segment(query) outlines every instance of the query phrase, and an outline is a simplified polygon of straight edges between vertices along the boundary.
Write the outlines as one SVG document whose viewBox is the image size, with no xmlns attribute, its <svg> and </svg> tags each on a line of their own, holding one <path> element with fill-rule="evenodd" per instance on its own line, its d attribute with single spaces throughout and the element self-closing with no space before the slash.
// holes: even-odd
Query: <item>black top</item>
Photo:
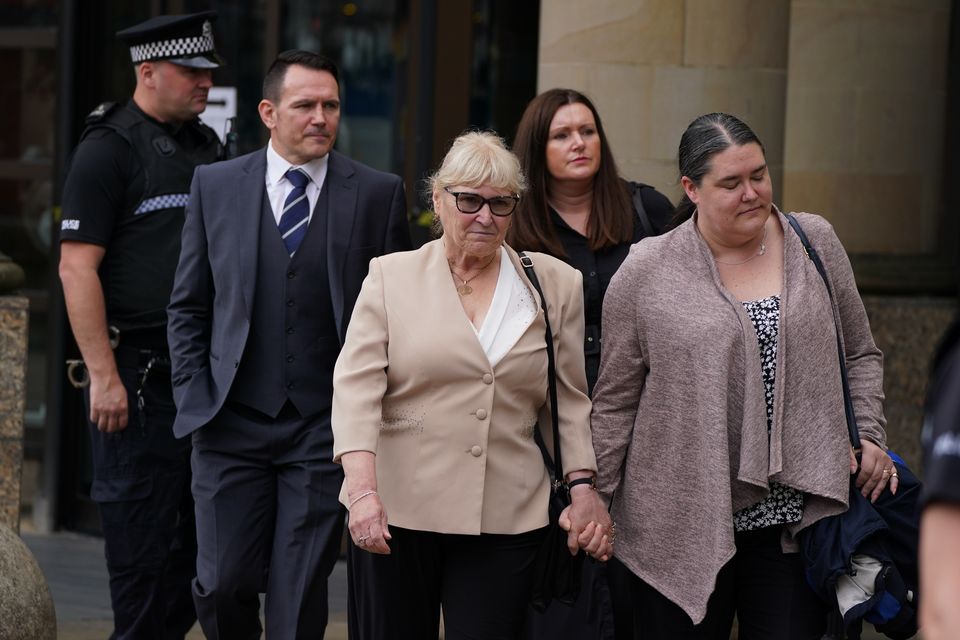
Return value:
<svg viewBox="0 0 960 640">
<path fill-rule="evenodd" d="M 945 502 L 960 505 L 960 320 L 949 333 L 941 349 L 929 388 L 923 434 L 925 460 L 923 502 Z"/>
<path fill-rule="evenodd" d="M 591 395 L 598 376 L 600 353 L 600 327 L 604 295 L 611 279 L 627 256 L 631 245 L 645 237 L 641 224 L 635 219 L 632 241 L 597 251 L 591 250 L 585 237 L 565 223 L 558 213 L 551 208 L 550 213 L 560 241 L 568 255 L 563 260 L 580 271 L 583 277 L 585 320 L 585 352 L 587 379 Z M 649 220 L 658 234 L 664 231 L 673 214 L 674 207 L 667 198 L 652 187 L 644 186 L 640 188 L 642 202 Z"/>
<path fill-rule="evenodd" d="M 108 319 L 122 330 L 163 326 L 179 252 L 180 238 L 192 167 L 215 159 L 219 145 L 214 133 L 197 120 L 179 126 L 161 123 L 149 117 L 131 100 L 125 108 L 148 127 L 127 138 L 117 130 L 104 126 L 95 126 L 87 131 L 74 153 L 64 186 L 60 239 L 95 244 L 107 249 L 99 271 L 106 301 Z M 144 158 L 149 160 L 150 176 L 144 166 Z"/>
</svg>

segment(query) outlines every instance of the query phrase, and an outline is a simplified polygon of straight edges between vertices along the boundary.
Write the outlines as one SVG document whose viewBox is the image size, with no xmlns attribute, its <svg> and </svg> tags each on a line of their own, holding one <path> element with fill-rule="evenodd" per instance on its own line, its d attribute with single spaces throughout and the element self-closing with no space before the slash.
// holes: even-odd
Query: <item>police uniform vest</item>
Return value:
<svg viewBox="0 0 960 640">
<path fill-rule="evenodd" d="M 189 122 L 181 126 L 194 128 L 202 143 L 194 148 L 188 148 L 171 135 L 168 129 L 134 109 L 128 107 L 122 108 L 113 103 L 105 103 L 93 111 L 86 120 L 87 127 L 81 136 L 81 141 L 96 129 L 107 128 L 117 133 L 131 145 L 141 162 L 145 178 L 143 193 L 133 213 L 141 214 L 159 211 L 183 209 L 189 201 L 189 189 L 195 167 L 201 164 L 207 164 L 220 159 L 222 148 L 216 133 L 210 128 L 198 121 Z"/>
<path fill-rule="evenodd" d="M 221 144 L 213 130 L 196 120 L 183 124 L 177 129 L 162 124 L 146 116 L 132 102 L 124 108 L 108 102 L 90 114 L 81 141 L 97 130 L 107 129 L 116 133 L 128 143 L 139 161 L 143 176 L 143 190 L 136 202 L 119 214 L 100 271 L 107 297 L 108 320 L 123 331 L 162 327 L 166 324 L 166 312 L 180 250 L 180 238 L 194 170 L 196 166 L 216 161 L 221 155 Z"/>
<path fill-rule="evenodd" d="M 275 418 L 288 400 L 302 417 L 311 416 L 330 408 L 333 368 L 340 349 L 330 291 L 327 264 L 327 214 L 328 188 L 323 186 L 311 217 L 306 235 L 292 258 L 288 255 L 267 197 L 263 198 L 259 235 L 258 266 L 250 328 L 244 351 L 228 397 L 230 401 L 250 407 Z"/>
</svg>

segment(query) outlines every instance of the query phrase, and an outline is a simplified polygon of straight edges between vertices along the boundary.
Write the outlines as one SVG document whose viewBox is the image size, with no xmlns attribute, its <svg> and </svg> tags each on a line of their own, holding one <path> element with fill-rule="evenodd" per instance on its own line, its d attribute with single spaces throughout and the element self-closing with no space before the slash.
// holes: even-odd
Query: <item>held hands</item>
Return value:
<svg viewBox="0 0 960 640">
<path fill-rule="evenodd" d="M 374 491 L 361 491 L 353 495 L 348 496 L 351 503 L 349 510 L 348 528 L 354 543 L 359 548 L 372 553 L 383 554 L 390 554 L 391 550 L 387 543 L 392 538 L 389 532 L 387 516 L 378 494 Z"/>
<path fill-rule="evenodd" d="M 861 442 L 862 450 L 859 468 L 852 446 L 850 450 L 850 469 L 852 474 L 859 470 L 856 481 L 856 486 L 860 489 L 863 496 L 874 502 L 878 499 L 885 487 L 889 484 L 891 493 L 895 494 L 899 485 L 898 472 L 890 456 L 878 445 L 864 438 Z"/>
<path fill-rule="evenodd" d="M 603 562 L 609 561 L 613 554 L 613 542 L 615 535 L 614 525 L 610 516 L 598 493 L 588 485 L 578 485 L 571 488 L 571 504 L 561 512 L 558 523 L 561 528 L 568 532 L 568 548 L 573 556 L 582 548 L 589 556 Z"/>
</svg>

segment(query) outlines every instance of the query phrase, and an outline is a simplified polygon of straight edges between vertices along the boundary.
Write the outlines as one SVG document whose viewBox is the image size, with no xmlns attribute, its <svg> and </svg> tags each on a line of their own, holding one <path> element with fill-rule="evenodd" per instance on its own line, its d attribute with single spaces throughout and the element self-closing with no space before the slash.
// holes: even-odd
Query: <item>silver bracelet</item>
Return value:
<svg viewBox="0 0 960 640">
<path fill-rule="evenodd" d="M 367 490 L 351 500 L 348 505 L 348 510 L 352 508 L 357 502 L 368 496 L 377 494 L 377 490 Z"/>
</svg>

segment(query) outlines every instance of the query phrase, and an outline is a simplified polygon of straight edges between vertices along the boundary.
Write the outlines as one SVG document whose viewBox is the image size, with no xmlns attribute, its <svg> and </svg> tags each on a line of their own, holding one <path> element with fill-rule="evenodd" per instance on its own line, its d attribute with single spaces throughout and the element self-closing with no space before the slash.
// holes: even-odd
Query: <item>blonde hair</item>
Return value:
<svg viewBox="0 0 960 640">
<path fill-rule="evenodd" d="M 471 131 L 460 135 L 455 139 L 436 173 L 429 177 L 426 182 L 430 196 L 440 189 L 454 185 L 460 185 L 474 188 L 484 186 L 506 190 L 519 195 L 526 190 L 527 184 L 518 159 L 507 147 L 502 138 L 491 132 Z"/>
</svg>

